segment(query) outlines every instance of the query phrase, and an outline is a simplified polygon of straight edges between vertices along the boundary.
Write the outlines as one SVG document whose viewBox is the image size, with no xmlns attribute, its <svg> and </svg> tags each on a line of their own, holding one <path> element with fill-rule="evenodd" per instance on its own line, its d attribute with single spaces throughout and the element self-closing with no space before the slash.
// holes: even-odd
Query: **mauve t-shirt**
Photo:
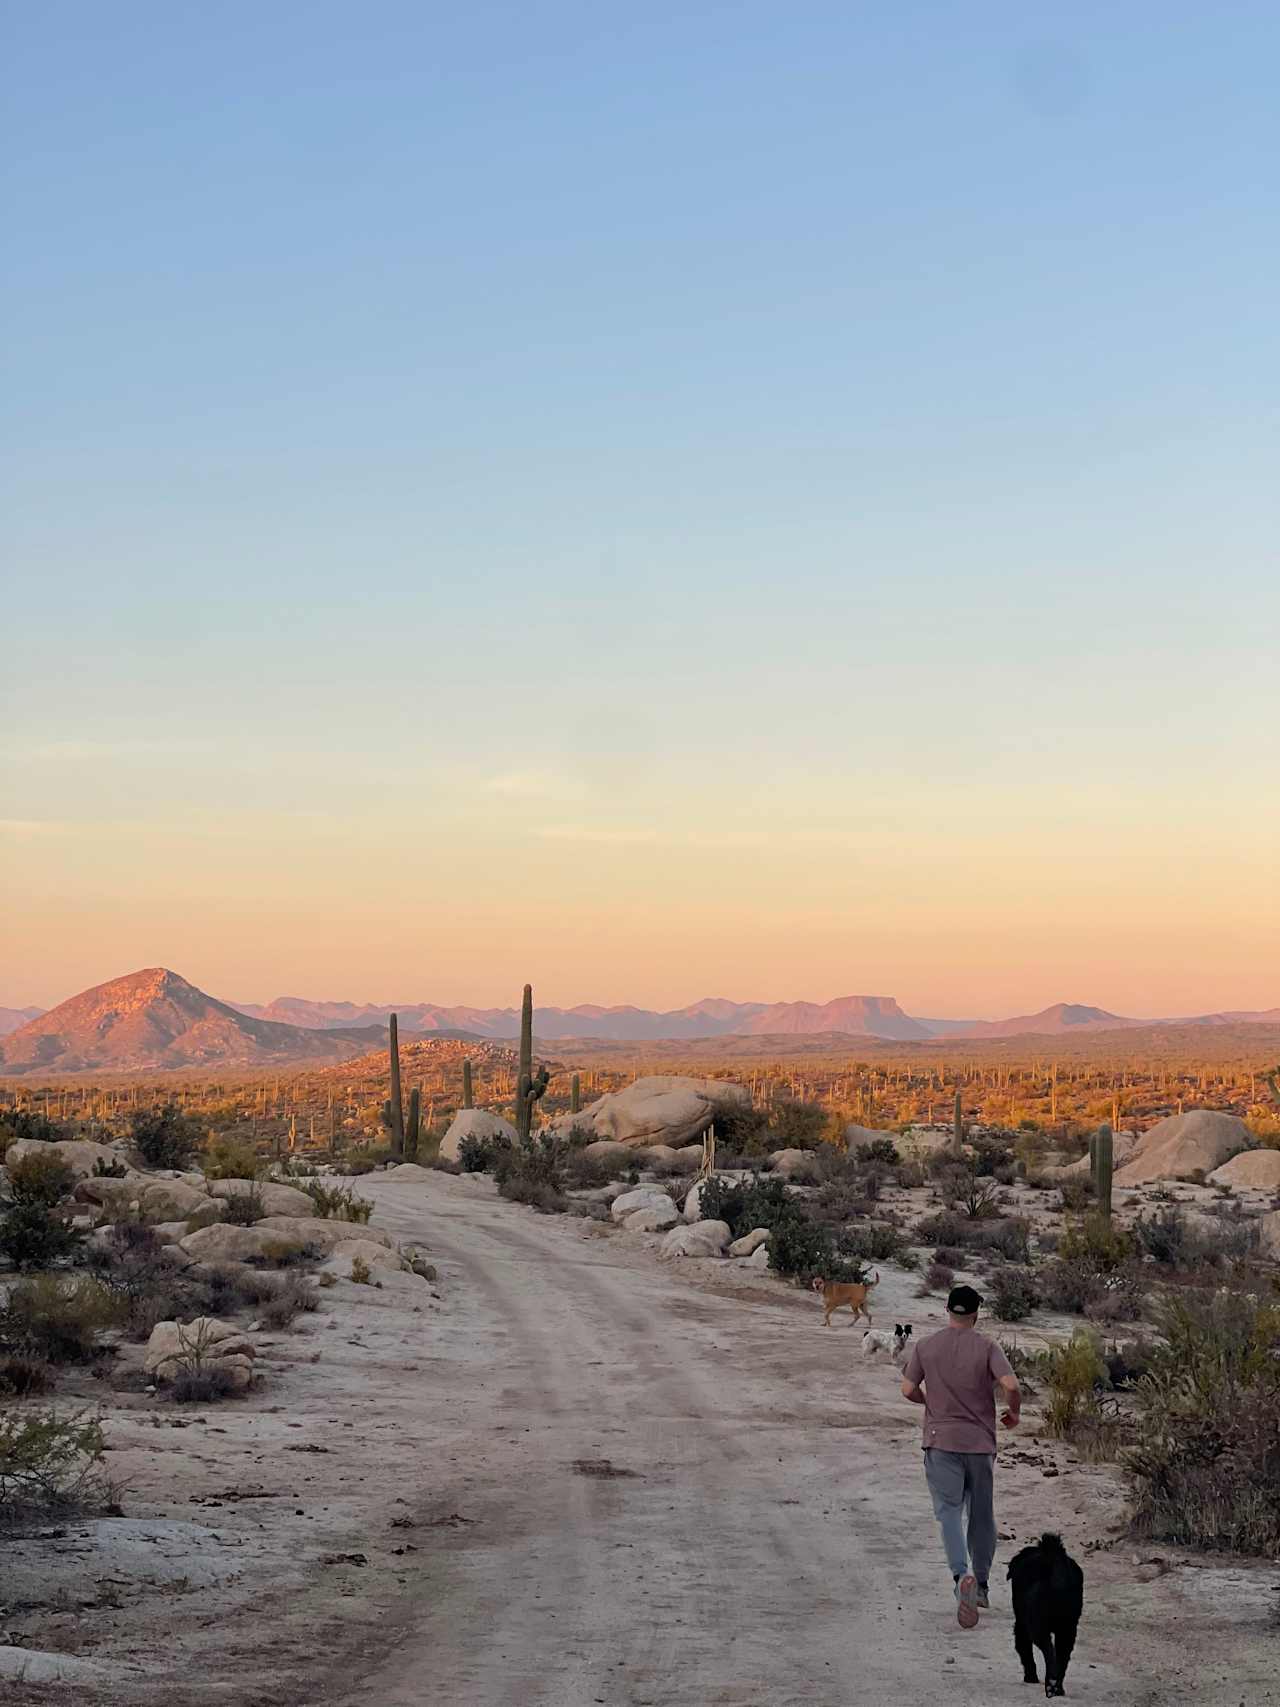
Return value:
<svg viewBox="0 0 1280 1707">
<path fill-rule="evenodd" d="M 976 1331 L 947 1327 L 918 1342 L 903 1373 L 913 1385 L 925 1387 L 924 1447 L 963 1453 L 995 1454 L 996 1444 L 994 1383 L 1013 1372 L 999 1343 Z"/>
</svg>

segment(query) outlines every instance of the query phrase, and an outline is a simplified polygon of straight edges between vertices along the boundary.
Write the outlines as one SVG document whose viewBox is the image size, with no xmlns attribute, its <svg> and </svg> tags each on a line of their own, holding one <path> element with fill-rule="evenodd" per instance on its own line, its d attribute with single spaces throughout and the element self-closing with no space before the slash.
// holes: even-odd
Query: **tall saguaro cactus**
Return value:
<svg viewBox="0 0 1280 1707">
<path fill-rule="evenodd" d="M 404 1142 L 404 1160 L 412 1162 L 417 1160 L 420 1141 L 421 1123 L 421 1089 L 415 1086 L 410 1092 Z"/>
<path fill-rule="evenodd" d="M 570 1114 L 578 1114 L 581 1109 L 581 1083 L 579 1073 L 574 1073 L 571 1078 L 570 1093 Z"/>
<path fill-rule="evenodd" d="M 469 1058 L 462 1061 L 462 1090 L 463 1108 L 469 1110 L 474 1107 L 473 1074 L 472 1064 Z"/>
<path fill-rule="evenodd" d="M 963 1150 L 964 1136 L 964 1128 L 962 1094 L 957 1088 L 954 1099 L 953 1126 L 953 1141 L 955 1149 L 958 1155 Z"/>
<path fill-rule="evenodd" d="M 527 1143 L 531 1133 L 534 1104 L 544 1095 L 549 1079 L 548 1070 L 543 1066 L 534 1073 L 532 1044 L 533 1034 L 533 1006 L 531 985 L 526 985 L 523 992 L 520 1039 L 519 1074 L 516 1093 L 516 1128 L 520 1140 Z"/>
<path fill-rule="evenodd" d="M 1099 1210 L 1103 1216 L 1110 1219 L 1112 1211 L 1112 1190 L 1114 1170 L 1114 1142 L 1112 1127 L 1104 1123 L 1099 1129 L 1090 1146 L 1091 1166 Z"/>
<path fill-rule="evenodd" d="M 398 1016 L 394 1013 L 389 1016 L 390 1105 L 390 1124 L 392 1149 L 398 1155 L 403 1154 L 405 1133 L 402 1098 L 398 1034 Z"/>
</svg>

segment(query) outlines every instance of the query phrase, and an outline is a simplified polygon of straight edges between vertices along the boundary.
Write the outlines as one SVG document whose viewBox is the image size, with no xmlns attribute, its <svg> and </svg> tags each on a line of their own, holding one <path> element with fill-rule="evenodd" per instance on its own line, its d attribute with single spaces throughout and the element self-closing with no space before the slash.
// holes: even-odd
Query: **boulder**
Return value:
<svg viewBox="0 0 1280 1707">
<path fill-rule="evenodd" d="M 131 1173 L 124 1178 L 94 1177 L 82 1178 L 74 1188 L 73 1196 L 76 1201 L 113 1209 L 126 1207 L 139 1201 L 141 1192 L 149 1180 L 147 1174 Z M 10 1155 L 19 1146 L 15 1145 L 10 1148 Z"/>
<path fill-rule="evenodd" d="M 642 1209 L 651 1208 L 661 1210 L 665 1207 L 674 1207 L 670 1195 L 657 1186 L 650 1184 L 626 1190 L 613 1198 L 610 1208 L 612 1220 L 619 1222 L 625 1221 L 629 1215 Z"/>
<path fill-rule="evenodd" d="M 702 1165 L 703 1155 L 703 1144 L 699 1141 L 675 1149 L 674 1154 L 675 1165 L 684 1173 L 697 1172 Z"/>
<path fill-rule="evenodd" d="M 637 1152 L 647 1166 L 669 1166 L 675 1164 L 679 1153 L 675 1147 L 662 1143 L 645 1147 Z"/>
<path fill-rule="evenodd" d="M 296 1232 L 265 1228 L 262 1223 L 247 1227 L 224 1223 L 211 1225 L 187 1234 L 178 1242 L 178 1248 L 200 1262 L 209 1264 L 280 1260 L 302 1255 L 309 1247 L 308 1239 Z"/>
<path fill-rule="evenodd" d="M 60 1142 L 31 1139 L 23 1139 L 10 1145 L 5 1155 L 6 1166 L 30 1155 L 52 1153 L 69 1165 L 78 1180 L 93 1176 L 96 1165 L 113 1166 L 123 1165 L 125 1159 L 121 1151 L 113 1147 L 86 1140 L 71 1140 Z"/>
<path fill-rule="evenodd" d="M 586 1144 L 580 1152 L 584 1157 L 608 1161 L 615 1161 L 624 1158 L 634 1158 L 634 1154 L 631 1146 L 614 1140 L 596 1140 Z"/>
<path fill-rule="evenodd" d="M 682 1258 L 708 1258 L 721 1256 L 731 1237 L 731 1230 L 726 1222 L 715 1220 L 708 1220 L 674 1227 L 665 1237 L 659 1253 L 663 1260 Z"/>
<path fill-rule="evenodd" d="M 277 1216 L 310 1217 L 317 1214 L 315 1202 L 307 1193 L 289 1185 L 275 1182 L 230 1178 L 211 1182 L 208 1187 L 209 1194 L 216 1199 L 225 1200 L 256 1193 L 267 1214 Z"/>
<path fill-rule="evenodd" d="M 639 1078 L 623 1089 L 606 1095 L 574 1118 L 575 1124 L 591 1131 L 597 1139 L 610 1139 L 639 1149 L 655 1144 L 681 1148 L 702 1135 L 711 1124 L 717 1107 L 731 1101 L 746 1106 L 750 1098 L 745 1088 L 728 1082 L 676 1075 L 656 1075 Z"/>
<path fill-rule="evenodd" d="M 1138 1137 L 1134 1132 L 1121 1130 L 1113 1133 L 1113 1164 L 1117 1171 L 1132 1159 L 1138 1146 Z M 1067 1177 L 1075 1175 L 1088 1175 L 1090 1171 L 1090 1159 L 1088 1153 L 1073 1162 L 1060 1167 L 1047 1166 L 1044 1171 L 1053 1177 Z"/>
<path fill-rule="evenodd" d="M 897 1146 L 898 1140 L 898 1133 L 869 1128 L 850 1121 L 843 1129 L 844 1140 L 847 1149 L 853 1150 L 862 1145 L 868 1145 L 883 1140 L 888 1140 Z"/>
<path fill-rule="evenodd" d="M 144 1370 L 158 1381 L 169 1381 L 186 1372 L 219 1372 L 229 1377 L 234 1390 L 244 1390 L 251 1383 L 256 1347 L 252 1338 L 234 1325 L 211 1317 L 199 1317 L 185 1324 L 172 1320 L 159 1322 L 152 1332 L 145 1351 Z"/>
<path fill-rule="evenodd" d="M 788 1148 L 772 1153 L 766 1160 L 765 1168 L 788 1180 L 811 1173 L 815 1167 L 815 1158 L 810 1151 L 794 1148 Z"/>
<path fill-rule="evenodd" d="M 1244 1121 L 1234 1116 L 1207 1110 L 1193 1110 L 1159 1121 L 1142 1135 L 1131 1158 L 1116 1174 L 1114 1183 L 1125 1188 L 1164 1179 L 1186 1179 L 1197 1173 L 1209 1174 L 1249 1145 L 1250 1133 Z"/>
<path fill-rule="evenodd" d="M 334 1273 L 343 1278 L 351 1278 L 352 1264 L 359 1259 L 372 1271 L 408 1272 L 408 1266 L 398 1253 L 372 1241 L 353 1236 L 336 1244 L 328 1257 L 321 1266 L 321 1271 Z"/>
<path fill-rule="evenodd" d="M 1229 1186 L 1238 1190 L 1280 1190 L 1280 1150 L 1257 1149 L 1240 1153 L 1207 1176 L 1209 1184 Z"/>
<path fill-rule="evenodd" d="M 1263 1255 L 1274 1261 L 1280 1262 L 1280 1209 L 1264 1215 L 1260 1221 L 1260 1250 Z"/>
<path fill-rule="evenodd" d="M 674 1204 L 668 1198 L 665 1207 L 655 1205 L 639 1209 L 626 1216 L 624 1224 L 628 1229 L 644 1232 L 655 1232 L 664 1231 L 677 1223 L 680 1218 Z"/>
<path fill-rule="evenodd" d="M 480 1139 L 504 1138 L 513 1145 L 519 1140 L 516 1129 L 505 1119 L 484 1109 L 463 1109 L 456 1114 L 440 1143 L 438 1154 L 441 1160 L 458 1162 L 462 1140 L 468 1137 Z"/>
<path fill-rule="evenodd" d="M 161 1243 L 168 1245 L 176 1244 L 194 1230 L 188 1227 L 185 1220 L 152 1224 L 151 1231 Z"/>
<path fill-rule="evenodd" d="M 769 1251 L 767 1245 L 761 1245 L 748 1257 L 741 1259 L 739 1266 L 749 1268 L 753 1270 L 767 1270 L 769 1266 Z"/>
<path fill-rule="evenodd" d="M 223 1213 L 209 1193 L 179 1180 L 148 1180 L 138 1193 L 138 1198 L 144 1218 L 150 1221 L 170 1221 L 198 1216 L 216 1220 Z"/>
<path fill-rule="evenodd" d="M 395 1248 L 395 1240 L 383 1229 L 339 1219 L 312 1219 L 271 1215 L 256 1223 L 256 1230 L 279 1233 L 298 1239 L 303 1248 L 327 1255 L 338 1243 L 355 1238 L 370 1241 L 387 1248 Z"/>
<path fill-rule="evenodd" d="M 383 1177 L 397 1183 L 408 1184 L 428 1182 L 432 1177 L 432 1170 L 415 1163 L 410 1162 L 391 1166 L 386 1169 Z"/>
<path fill-rule="evenodd" d="M 756 1228 L 742 1237 L 732 1242 L 728 1248 L 728 1256 L 738 1258 L 749 1257 L 758 1249 L 766 1245 L 770 1235 L 769 1228 Z"/>
</svg>

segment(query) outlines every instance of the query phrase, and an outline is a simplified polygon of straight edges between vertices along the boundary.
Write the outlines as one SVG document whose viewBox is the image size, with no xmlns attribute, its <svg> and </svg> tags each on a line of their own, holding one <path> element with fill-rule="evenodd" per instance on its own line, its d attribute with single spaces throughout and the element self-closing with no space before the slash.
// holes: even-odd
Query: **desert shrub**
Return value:
<svg viewBox="0 0 1280 1707">
<path fill-rule="evenodd" d="M 1091 1209 L 1097 1197 L 1095 1184 L 1088 1175 L 1071 1176 L 1062 1180 L 1059 1187 L 1061 1210 L 1071 1214 L 1083 1214 Z"/>
<path fill-rule="evenodd" d="M 254 1146 L 245 1140 L 224 1136 L 209 1140 L 201 1165 L 206 1179 L 212 1181 L 227 1179 L 257 1179 L 265 1173 L 267 1165 L 265 1158 L 261 1157 Z"/>
<path fill-rule="evenodd" d="M 1099 1212 L 1094 1212 L 1070 1222 L 1059 1243 L 1059 1255 L 1066 1261 L 1080 1260 L 1089 1264 L 1099 1273 L 1113 1272 L 1128 1264 L 1135 1254 L 1135 1241 L 1131 1236 L 1116 1226 L 1112 1220 Z"/>
<path fill-rule="evenodd" d="M 783 1277 L 794 1277 L 807 1283 L 819 1274 L 828 1280 L 858 1282 L 866 1278 L 865 1265 L 859 1260 L 840 1256 L 835 1251 L 830 1230 L 801 1214 L 779 1220 L 772 1229 L 769 1244 L 769 1267 Z"/>
<path fill-rule="evenodd" d="M 290 1326 L 298 1314 L 315 1311 L 318 1307 L 318 1295 L 301 1277 L 291 1276 L 277 1283 L 273 1294 L 264 1301 L 260 1314 L 264 1326 L 273 1330 L 282 1330 Z"/>
<path fill-rule="evenodd" d="M 996 1182 L 990 1177 L 979 1174 L 973 1167 L 954 1163 L 935 1174 L 936 1184 L 945 1204 L 974 1220 L 993 1218 L 1000 1214 Z"/>
<path fill-rule="evenodd" d="M 887 1137 L 866 1141 L 855 1146 L 853 1154 L 857 1161 L 863 1164 L 878 1163 L 890 1168 L 898 1168 L 902 1163 L 897 1147 L 891 1138 Z"/>
<path fill-rule="evenodd" d="M 862 1182 L 856 1176 L 832 1180 L 820 1187 L 816 1195 L 806 1205 L 807 1212 L 815 1219 L 835 1226 L 871 1214 L 872 1200 L 863 1188 Z"/>
<path fill-rule="evenodd" d="M 0 1345 L 25 1352 L 54 1363 L 87 1361 L 98 1353 L 100 1333 L 119 1324 L 123 1313 L 118 1299 L 93 1276 L 40 1275 L 14 1286 L 0 1315 Z"/>
<path fill-rule="evenodd" d="M 101 1158 L 97 1158 L 94 1163 L 91 1177 L 98 1178 L 125 1178 L 129 1171 L 122 1161 L 116 1160 L 106 1162 Z"/>
<path fill-rule="evenodd" d="M 27 1397 L 50 1392 L 56 1384 L 53 1370 L 45 1360 L 27 1353 L 0 1351 L 0 1397 Z"/>
<path fill-rule="evenodd" d="M 1251 1254 L 1258 1241 L 1258 1226 L 1229 1211 L 1211 1228 L 1193 1224 L 1177 1209 L 1169 1208 L 1150 1218 L 1140 1217 L 1133 1225 L 1133 1235 L 1139 1247 L 1159 1265 L 1187 1271 L 1200 1267 L 1217 1268 L 1231 1260 L 1243 1260 Z"/>
<path fill-rule="evenodd" d="M 557 1185 L 546 1179 L 539 1179 L 519 1170 L 504 1174 L 498 1183 L 499 1194 L 506 1199 L 532 1207 L 542 1213 L 563 1213 L 569 1208 L 569 1201 Z"/>
<path fill-rule="evenodd" d="M 766 1111 L 751 1105 L 727 1099 L 713 1104 L 713 1123 L 717 1141 L 717 1152 L 738 1153 L 745 1158 L 757 1159 L 769 1149 L 769 1117 Z"/>
<path fill-rule="evenodd" d="M 936 1292 L 949 1292 L 955 1282 L 955 1270 L 946 1264 L 935 1260 L 927 1265 L 922 1281 L 919 1297 Z"/>
<path fill-rule="evenodd" d="M 836 1247 L 841 1256 L 865 1262 L 886 1261 L 894 1260 L 900 1263 L 908 1247 L 907 1240 L 899 1229 L 883 1221 L 867 1221 L 858 1225 L 846 1227 L 837 1235 Z"/>
<path fill-rule="evenodd" d="M 130 1142 L 145 1164 L 152 1169 L 183 1169 L 198 1147 L 201 1135 L 198 1127 L 172 1103 L 157 1108 L 135 1111 L 131 1119 Z"/>
<path fill-rule="evenodd" d="M 358 1255 L 352 1258 L 350 1278 L 354 1283 L 364 1285 L 371 1284 L 371 1270 L 367 1260 Z"/>
<path fill-rule="evenodd" d="M 1150 1371 L 1152 1356 L 1152 1346 L 1148 1340 L 1138 1339 L 1110 1346 L 1103 1355 L 1112 1389 L 1122 1391 L 1131 1387 Z"/>
<path fill-rule="evenodd" d="M 311 1198 L 316 1207 L 316 1213 L 320 1218 L 342 1220 L 363 1224 L 369 1221 L 373 1206 L 373 1201 L 356 1196 L 351 1188 L 329 1186 L 322 1179 L 314 1178 L 294 1183 Z"/>
<path fill-rule="evenodd" d="M 104 1241 L 89 1250 L 88 1264 L 97 1281 L 116 1298 L 120 1325 L 125 1337 L 133 1341 L 144 1341 L 158 1322 L 198 1314 L 205 1301 L 206 1285 L 191 1281 L 164 1256 L 164 1246 L 152 1229 L 140 1222 L 121 1221 L 112 1226 Z"/>
<path fill-rule="evenodd" d="M 926 1176 L 923 1164 L 916 1157 L 905 1157 L 897 1165 L 895 1170 L 897 1185 L 904 1190 L 916 1189 L 924 1185 Z"/>
<path fill-rule="evenodd" d="M 64 1204 L 75 1184 L 74 1172 L 62 1158 L 50 1153 L 33 1153 L 21 1158 L 0 1182 L 0 1250 L 18 1268 L 45 1267 L 72 1257 L 81 1246 L 83 1234 L 71 1224 L 70 1204 Z"/>
<path fill-rule="evenodd" d="M 175 1374 L 170 1385 L 170 1395 L 177 1404 L 210 1404 L 229 1396 L 236 1390 L 233 1374 L 222 1365 L 214 1363 L 197 1369 L 193 1368 L 181 1369 Z"/>
<path fill-rule="evenodd" d="M 1134 1389 L 1138 1442 L 1127 1459 L 1136 1528 L 1143 1534 L 1175 1544 L 1274 1557 L 1280 1550 L 1280 1345 L 1280 1309 L 1239 1294 L 1222 1293 L 1180 1295 L 1166 1306 L 1158 1323 L 1162 1339 L 1150 1348 L 1150 1368 Z"/>
<path fill-rule="evenodd" d="M 952 1270 L 964 1268 L 966 1262 L 966 1254 L 964 1250 L 955 1246 L 939 1245 L 933 1252 L 933 1264 Z"/>
<path fill-rule="evenodd" d="M 100 1493 L 99 1472 L 105 1448 L 101 1424 L 82 1412 L 62 1418 L 54 1410 L 0 1413 L 0 1510 L 6 1514 L 32 1507 L 71 1508 Z"/>
<path fill-rule="evenodd" d="M 459 1145 L 458 1161 L 463 1172 L 493 1172 L 514 1149 L 511 1140 L 499 1133 L 489 1137 L 474 1135 L 464 1136 Z"/>
<path fill-rule="evenodd" d="M 946 1248 L 949 1256 L 961 1256 L 952 1266 L 964 1266 L 963 1253 L 985 1250 L 996 1253 L 1007 1260 L 1025 1264 L 1029 1258 L 1029 1226 L 1022 1217 L 971 1217 L 953 1210 L 943 1210 L 923 1219 L 915 1229 L 920 1242 Z M 948 1260 L 948 1256 L 938 1257 L 935 1251 L 936 1260 Z"/>
<path fill-rule="evenodd" d="M 1011 1183 L 1016 1174 L 1016 1158 L 1014 1150 L 1001 1139 L 993 1136 L 975 1136 L 969 1140 L 969 1148 L 972 1152 L 972 1169 L 979 1177 L 1002 1178 L 1001 1183 Z"/>
<path fill-rule="evenodd" d="M 1101 1324 L 1115 1324 L 1134 1320 L 1141 1316 L 1145 1305 L 1146 1291 L 1138 1264 L 1131 1264 L 1122 1269 L 1113 1271 L 1102 1276 L 1098 1287 L 1085 1303 L 1083 1312 L 1088 1320 Z"/>
<path fill-rule="evenodd" d="M 360 1176 L 371 1172 L 388 1161 L 392 1153 L 389 1145 L 363 1145 L 353 1147 L 343 1158 L 339 1166 L 342 1173 L 349 1176 Z"/>
<path fill-rule="evenodd" d="M 735 1240 L 758 1227 L 773 1228 L 780 1220 L 804 1216 L 804 1212 L 781 1178 L 756 1174 L 744 1180 L 732 1181 L 716 1174 L 703 1183 L 699 1198 L 700 1219 L 721 1220 L 728 1224 Z"/>
<path fill-rule="evenodd" d="M 830 1118 L 826 1110 L 819 1105 L 792 1098 L 782 1098 L 772 1103 L 768 1111 L 768 1128 L 776 1144 L 782 1148 L 814 1149 L 823 1141 L 830 1124 Z"/>
<path fill-rule="evenodd" d="M 1024 1320 L 1040 1303 L 1040 1291 L 1031 1268 L 1009 1264 L 1001 1267 L 993 1277 L 988 1298 L 993 1314 L 1001 1321 L 1013 1322 Z"/>
<path fill-rule="evenodd" d="M 261 1193 L 255 1185 L 246 1191 L 236 1192 L 222 1200 L 222 1219 L 229 1224 L 243 1226 L 254 1225 L 266 1216 L 267 1210 Z"/>
<path fill-rule="evenodd" d="M 1083 1314 L 1087 1303 L 1098 1295 L 1101 1289 L 1099 1272 L 1090 1264 L 1080 1259 L 1057 1259 L 1041 1268 L 1038 1275 L 1042 1301 L 1051 1310 L 1073 1314 Z"/>
<path fill-rule="evenodd" d="M 579 1190 L 597 1188 L 624 1178 L 636 1171 L 634 1159 L 623 1156 L 585 1156 L 577 1149 L 566 1158 L 564 1171 L 566 1184 L 570 1188 Z"/>
<path fill-rule="evenodd" d="M 1077 1329 L 1069 1342 L 1050 1348 L 1045 1359 L 1048 1395 L 1044 1411 L 1044 1422 L 1047 1433 L 1058 1438 L 1069 1439 L 1080 1423 L 1094 1420 L 1097 1414 L 1098 1390 L 1110 1381 L 1097 1341 L 1087 1332 Z"/>
</svg>

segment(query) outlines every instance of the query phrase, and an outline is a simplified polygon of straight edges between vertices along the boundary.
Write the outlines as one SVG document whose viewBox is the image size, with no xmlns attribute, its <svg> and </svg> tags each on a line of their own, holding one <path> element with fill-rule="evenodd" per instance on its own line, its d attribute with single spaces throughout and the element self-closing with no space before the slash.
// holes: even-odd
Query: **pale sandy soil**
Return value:
<svg viewBox="0 0 1280 1707">
<path fill-rule="evenodd" d="M 126 1480 L 132 1552 L 90 1547 L 95 1526 L 65 1524 L 66 1537 L 5 1549 L 4 1624 L 29 1644 L 139 1668 L 113 1685 L 0 1686 L 0 1700 L 270 1707 L 723 1707 L 911 1703 L 952 1707 L 1029 1700 L 1014 1656 L 1001 1565 L 993 1610 L 972 1634 L 958 1631 L 919 1461 L 918 1414 L 899 1399 L 896 1370 L 860 1359 L 858 1330 L 825 1330 L 814 1298 L 722 1263 L 659 1265 L 655 1240 L 503 1204 L 485 1179 L 439 1177 L 414 1185 L 362 1180 L 384 1226 L 427 1247 L 440 1268 L 439 1299 L 341 1286 L 297 1334 L 275 1336 L 260 1393 L 192 1416 L 143 1396 L 107 1400 L 112 1472 Z M 1280 1569 L 1220 1565 L 1122 1539 L 1117 1478 L 1035 1438 L 1034 1416 L 1002 1445 L 998 1492 L 1003 1558 L 1046 1526 L 1059 1528 L 1086 1570 L 1086 1613 L 1068 1688 L 1073 1699 L 1121 1707 L 1257 1707 L 1280 1700 Z M 887 1266 L 876 1318 L 928 1327 L 940 1304 L 913 1298 L 916 1280 Z M 50 1555 L 56 1545 L 66 1610 L 49 1609 Z"/>
</svg>

